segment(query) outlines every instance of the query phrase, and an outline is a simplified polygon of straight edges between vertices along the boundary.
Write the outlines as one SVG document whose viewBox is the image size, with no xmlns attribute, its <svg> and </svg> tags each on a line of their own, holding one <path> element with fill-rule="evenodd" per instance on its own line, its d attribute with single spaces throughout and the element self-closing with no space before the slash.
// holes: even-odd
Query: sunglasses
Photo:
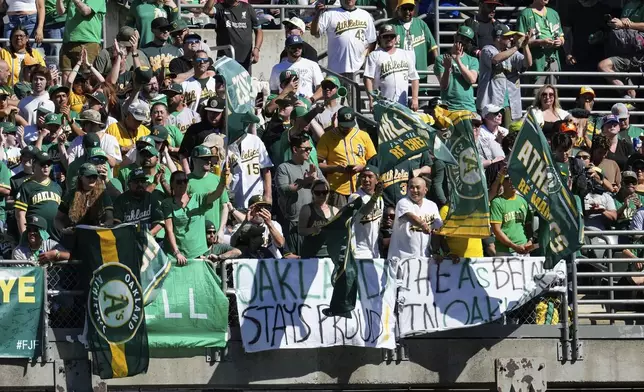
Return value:
<svg viewBox="0 0 644 392">
<path fill-rule="evenodd" d="M 590 155 L 579 155 L 576 157 L 581 159 L 584 160 L 590 159 Z"/>
<path fill-rule="evenodd" d="M 312 147 L 307 147 L 303 148 L 301 147 L 299 148 L 305 152 L 310 152 L 312 151 Z"/>
<path fill-rule="evenodd" d="M 332 83 L 321 84 L 322 89 L 327 90 L 332 90 L 336 88 L 336 85 Z"/>
<path fill-rule="evenodd" d="M 188 183 L 188 179 L 178 179 L 180 180 L 175 180 L 175 184 L 178 185 L 184 185 Z"/>
<path fill-rule="evenodd" d="M 207 58 L 196 58 L 193 60 L 197 63 L 202 63 L 209 62 L 209 59 Z"/>
<path fill-rule="evenodd" d="M 105 164 L 107 161 L 107 159 L 105 158 L 90 158 L 90 163 L 97 165 Z"/>
<path fill-rule="evenodd" d="M 205 232 L 207 233 L 205 234 L 210 235 L 216 235 L 216 231 L 212 230 L 210 230 Z"/>
<path fill-rule="evenodd" d="M 415 10 L 415 7 L 413 6 L 403 6 L 399 8 L 403 11 L 410 12 L 411 12 Z"/>
<path fill-rule="evenodd" d="M 327 190 L 315 190 L 313 191 L 314 195 L 319 196 L 324 196 L 328 195 L 329 191 Z"/>
<path fill-rule="evenodd" d="M 86 176 L 83 176 L 90 180 L 94 180 L 94 181 L 98 180 L 98 175 L 90 175 Z"/>
</svg>

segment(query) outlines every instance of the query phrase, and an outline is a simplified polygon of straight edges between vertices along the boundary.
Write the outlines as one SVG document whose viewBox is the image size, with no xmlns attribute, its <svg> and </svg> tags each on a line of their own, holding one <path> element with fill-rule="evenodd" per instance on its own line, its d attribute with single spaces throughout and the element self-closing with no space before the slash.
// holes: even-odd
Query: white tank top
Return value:
<svg viewBox="0 0 644 392">
<path fill-rule="evenodd" d="M 36 6 L 36 0 L 7 0 L 8 8 L 7 13 L 18 12 L 25 12 L 32 13 L 37 11 Z"/>
</svg>

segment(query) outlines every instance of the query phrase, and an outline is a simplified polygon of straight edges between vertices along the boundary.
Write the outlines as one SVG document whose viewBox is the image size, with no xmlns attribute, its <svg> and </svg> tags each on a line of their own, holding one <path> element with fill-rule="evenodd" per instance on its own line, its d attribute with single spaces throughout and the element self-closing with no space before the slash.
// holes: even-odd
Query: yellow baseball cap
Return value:
<svg viewBox="0 0 644 392">
<path fill-rule="evenodd" d="M 596 95 L 594 91 L 591 87 L 587 86 L 582 86 L 580 90 L 579 95 L 587 94 L 591 94 L 594 98 Z"/>
<path fill-rule="evenodd" d="M 414 0 L 398 0 L 398 3 L 396 8 L 398 8 L 404 5 L 410 4 L 415 6 L 416 5 Z"/>
</svg>

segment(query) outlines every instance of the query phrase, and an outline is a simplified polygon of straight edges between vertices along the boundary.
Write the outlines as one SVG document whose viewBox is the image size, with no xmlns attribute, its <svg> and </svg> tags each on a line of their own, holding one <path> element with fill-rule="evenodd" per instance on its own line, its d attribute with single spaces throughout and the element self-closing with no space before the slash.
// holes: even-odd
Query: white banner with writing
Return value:
<svg viewBox="0 0 644 392">
<path fill-rule="evenodd" d="M 312 348 L 345 345 L 394 349 L 395 345 L 394 327 L 395 323 L 394 309 L 395 305 L 396 282 L 390 264 L 385 260 L 357 260 L 358 278 L 358 298 L 351 318 L 325 316 L 322 311 L 329 307 L 333 289 L 331 282 L 333 264 L 330 259 L 262 259 L 243 259 L 234 261 L 233 276 L 243 345 L 246 352 L 254 352 L 274 349 L 295 348 Z"/>
<path fill-rule="evenodd" d="M 402 337 L 415 334 L 478 325 L 498 319 L 506 312 L 516 309 L 533 298 L 548 290 L 551 285 L 563 284 L 566 272 L 566 264 L 562 261 L 552 270 L 544 270 L 543 265 L 544 259 L 540 257 L 505 257 L 501 258 L 485 258 L 463 259 L 458 265 L 446 260 L 439 264 L 430 259 L 410 259 L 390 261 L 397 264 L 399 291 L 399 330 Z"/>
</svg>

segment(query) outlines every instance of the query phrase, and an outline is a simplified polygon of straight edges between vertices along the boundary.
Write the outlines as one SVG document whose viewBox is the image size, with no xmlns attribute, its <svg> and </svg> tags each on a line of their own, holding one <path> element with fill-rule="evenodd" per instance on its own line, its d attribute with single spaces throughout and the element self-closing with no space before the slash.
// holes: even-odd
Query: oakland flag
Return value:
<svg viewBox="0 0 644 392">
<path fill-rule="evenodd" d="M 223 77 L 226 87 L 227 116 L 226 119 L 227 144 L 232 144 L 245 134 L 247 126 L 252 123 L 257 123 L 261 120 L 254 114 L 255 99 L 252 95 L 252 82 L 250 74 L 238 63 L 233 59 L 224 56 L 218 59 L 214 64 L 215 72 Z"/>
<path fill-rule="evenodd" d="M 552 157 L 549 145 L 534 116 L 534 111 L 530 110 L 518 135 L 509 160 L 508 172 L 517 191 L 523 195 L 531 207 L 544 219 L 548 226 L 539 229 L 545 231 L 540 237 L 545 238 L 545 268 L 552 268 L 562 259 L 575 252 L 581 247 L 582 217 L 576 201 L 566 185 L 562 180 L 558 169 Z"/>
<path fill-rule="evenodd" d="M 83 261 L 91 273 L 87 306 L 88 326 L 88 339 L 92 355 L 93 373 L 104 379 L 127 377 L 147 371 L 149 359 L 148 342 L 146 328 L 144 321 L 144 292 L 140 283 L 140 268 L 144 251 L 141 245 L 145 239 L 145 233 L 137 230 L 137 226 L 130 224 L 122 224 L 111 229 L 89 226 L 77 226 L 75 232 L 75 245 L 72 258 Z"/>
<path fill-rule="evenodd" d="M 456 159 L 459 164 L 447 166 L 449 190 L 449 212 L 443 226 L 440 230 L 441 235 L 453 237 L 476 238 L 486 238 L 490 236 L 490 221 L 488 191 L 482 164 L 475 144 L 471 122 L 472 114 L 468 111 L 456 111 L 446 113 L 450 131 L 446 134 L 448 147 L 451 153 Z"/>
<path fill-rule="evenodd" d="M 408 108 L 396 102 L 389 101 L 373 93 L 375 101 L 374 108 L 374 119 L 379 124 L 378 137 L 379 168 L 382 174 L 394 168 L 398 163 L 427 150 L 438 159 L 454 166 L 457 162 L 435 133 L 437 131 L 427 124 L 415 113 Z"/>
<path fill-rule="evenodd" d="M 358 285 L 357 278 L 358 272 L 352 245 L 353 224 L 359 210 L 363 204 L 362 198 L 358 197 L 342 208 L 334 218 L 321 228 L 320 240 L 326 243 L 329 255 L 335 265 L 332 277 L 332 283 L 334 287 L 329 308 L 322 311 L 327 317 L 338 316 L 352 318 L 351 312 L 355 307 L 357 297 Z"/>
</svg>

